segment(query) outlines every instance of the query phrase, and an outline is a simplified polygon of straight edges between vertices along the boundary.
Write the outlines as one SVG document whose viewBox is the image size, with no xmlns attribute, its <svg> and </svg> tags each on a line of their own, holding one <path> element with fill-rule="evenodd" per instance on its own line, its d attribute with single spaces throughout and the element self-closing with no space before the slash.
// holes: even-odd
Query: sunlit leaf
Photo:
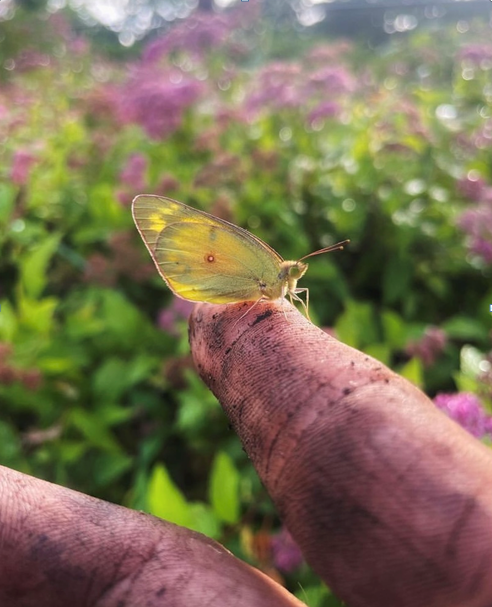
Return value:
<svg viewBox="0 0 492 607">
<path fill-rule="evenodd" d="M 192 526 L 193 520 L 192 509 L 186 500 L 183 494 L 171 478 L 167 470 L 163 464 L 156 464 L 153 469 L 148 485 L 147 500 L 150 513 L 154 515 L 176 524 L 188 527 Z"/>
<path fill-rule="evenodd" d="M 223 521 L 230 524 L 236 523 L 239 519 L 240 510 L 239 505 L 239 474 L 230 457 L 224 452 L 219 452 L 215 457 L 211 473 L 209 491 L 210 499 L 214 513 Z"/>
<path fill-rule="evenodd" d="M 46 237 L 35 246 L 32 251 L 25 256 L 21 261 L 21 270 L 22 284 L 28 296 L 35 298 L 41 294 L 48 280 L 47 269 L 49 263 L 58 246 L 60 237 L 57 233 Z"/>
</svg>

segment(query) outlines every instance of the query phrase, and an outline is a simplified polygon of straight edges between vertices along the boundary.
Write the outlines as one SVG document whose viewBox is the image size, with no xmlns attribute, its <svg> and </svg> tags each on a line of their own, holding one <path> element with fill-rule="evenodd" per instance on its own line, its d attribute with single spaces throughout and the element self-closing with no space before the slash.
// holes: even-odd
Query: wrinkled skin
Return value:
<svg viewBox="0 0 492 607">
<path fill-rule="evenodd" d="M 492 606 L 492 481 L 492 453 L 437 410 L 419 390 L 375 360 L 329 337 L 285 303 L 261 302 L 243 316 L 251 304 L 221 306 L 197 305 L 190 321 L 190 340 L 196 367 L 219 400 L 285 522 L 311 565 L 349 607 L 488 607 Z M 19 607 L 95 606 L 238 607 L 296 606 L 301 604 L 264 575 L 241 562 L 210 539 L 138 512 L 132 511 L 0 467 L 0 606 Z"/>
</svg>

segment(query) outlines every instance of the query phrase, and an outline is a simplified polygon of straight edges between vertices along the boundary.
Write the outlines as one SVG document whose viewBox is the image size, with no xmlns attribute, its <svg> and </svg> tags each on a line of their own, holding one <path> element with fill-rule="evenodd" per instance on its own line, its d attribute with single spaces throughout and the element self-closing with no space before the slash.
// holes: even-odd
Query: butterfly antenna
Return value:
<svg viewBox="0 0 492 607">
<path fill-rule="evenodd" d="M 303 260 L 313 256 L 334 251 L 338 250 L 342 250 L 346 244 L 347 244 L 351 241 L 347 239 L 338 243 L 329 246 L 316 251 L 304 256 L 297 261 L 303 261 Z"/>
</svg>

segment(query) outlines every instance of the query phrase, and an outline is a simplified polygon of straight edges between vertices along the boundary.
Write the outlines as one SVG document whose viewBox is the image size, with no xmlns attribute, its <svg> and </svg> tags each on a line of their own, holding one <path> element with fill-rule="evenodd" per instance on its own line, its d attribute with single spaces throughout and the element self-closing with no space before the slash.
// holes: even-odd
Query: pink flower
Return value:
<svg viewBox="0 0 492 607">
<path fill-rule="evenodd" d="M 146 156 L 142 154 L 131 154 L 128 159 L 120 175 L 120 179 L 124 184 L 136 189 L 143 189 L 147 183 L 145 178 L 148 165 L 148 161 Z"/>
<path fill-rule="evenodd" d="M 197 13 L 176 25 L 163 36 L 158 38 L 147 45 L 142 56 L 144 62 L 157 62 L 173 51 L 183 51 L 197 55 L 211 50 L 215 50 L 223 46 L 232 38 L 231 33 L 236 27 L 235 19 L 231 19 L 232 13 L 228 15 L 223 14 Z"/>
<path fill-rule="evenodd" d="M 16 70 L 25 72 L 36 68 L 49 66 L 52 60 L 48 54 L 39 52 L 38 50 L 26 48 L 16 57 L 15 62 Z"/>
<path fill-rule="evenodd" d="M 434 398 L 434 402 L 438 408 L 445 412 L 448 416 L 459 424 L 471 434 L 478 438 L 491 433 L 492 427 L 492 418 L 486 414 L 479 399 L 474 394 L 468 393 L 459 393 L 451 394 L 441 393 Z"/>
<path fill-rule="evenodd" d="M 247 110 L 254 112 L 260 111 L 265 108 L 276 109 L 287 108 L 291 107 L 295 108 L 300 107 L 305 103 L 305 98 L 303 88 L 304 82 L 301 65 L 296 63 L 274 62 L 266 66 L 258 75 L 256 90 L 250 95 L 246 101 Z"/>
<path fill-rule="evenodd" d="M 473 254 L 478 256 L 487 264 L 492 263 L 492 202 L 482 202 L 465 211 L 460 215 L 457 221 L 457 225 L 468 235 L 468 248 Z"/>
<path fill-rule="evenodd" d="M 168 72 L 157 68 L 153 69 L 147 69 L 142 66 L 135 72 L 122 92 L 119 103 L 119 114 L 123 122 L 133 122 L 141 125 L 151 139 L 162 139 L 168 137 L 181 126 L 185 110 L 199 98 L 204 87 L 199 81 L 186 77 L 180 72 Z"/>
<path fill-rule="evenodd" d="M 426 367 L 432 366 L 438 356 L 443 350 L 447 342 L 447 337 L 445 332 L 437 327 L 431 326 L 426 328 L 424 335 L 419 341 L 409 343 L 406 349 L 407 354 L 420 358 Z"/>
<path fill-rule="evenodd" d="M 465 61 L 472 64 L 479 65 L 484 61 L 488 61 L 492 60 L 492 44 L 488 43 L 474 43 L 463 47 L 458 54 L 458 58 L 463 61 Z"/>
<path fill-rule="evenodd" d="M 353 51 L 354 47 L 353 43 L 347 40 L 340 40 L 337 42 L 332 42 L 316 46 L 308 53 L 308 60 L 316 64 L 323 65 L 338 63 L 348 54 Z"/>
<path fill-rule="evenodd" d="M 179 190 L 180 183 L 172 174 L 166 173 L 160 178 L 159 184 L 156 189 L 156 193 L 161 193 L 165 195 L 169 195 L 169 192 Z"/>
<path fill-rule="evenodd" d="M 309 124 L 326 118 L 331 118 L 337 116 L 340 110 L 339 106 L 336 102 L 332 101 L 327 101 L 321 103 L 314 108 L 309 114 L 308 118 Z"/>
<path fill-rule="evenodd" d="M 355 81 L 351 74 L 343 67 L 324 67 L 314 72 L 310 77 L 310 85 L 313 90 L 327 94 L 340 94 L 353 92 L 355 89 Z"/>
<path fill-rule="evenodd" d="M 479 177 L 474 178 L 470 178 L 470 176 L 467 176 L 457 181 L 457 188 L 461 195 L 465 196 L 464 197 L 476 202 L 480 201 L 486 187 L 486 183 L 484 179 Z"/>
<path fill-rule="evenodd" d="M 174 297 L 170 305 L 159 313 L 158 321 L 157 323 L 160 329 L 169 334 L 175 336 L 180 334 L 177 327 L 177 322 L 184 319 L 187 320 L 194 306 L 193 302 L 188 301 L 178 297 Z"/>
<path fill-rule="evenodd" d="M 12 182 L 18 185 L 24 185 L 28 180 L 31 168 L 37 159 L 30 153 L 24 150 L 17 150 L 14 154 L 10 175 Z"/>
<path fill-rule="evenodd" d="M 272 538 L 271 542 L 273 561 L 277 570 L 287 573 L 293 572 L 303 563 L 303 557 L 299 547 L 292 537 L 287 529 L 283 528 L 278 535 Z"/>
</svg>

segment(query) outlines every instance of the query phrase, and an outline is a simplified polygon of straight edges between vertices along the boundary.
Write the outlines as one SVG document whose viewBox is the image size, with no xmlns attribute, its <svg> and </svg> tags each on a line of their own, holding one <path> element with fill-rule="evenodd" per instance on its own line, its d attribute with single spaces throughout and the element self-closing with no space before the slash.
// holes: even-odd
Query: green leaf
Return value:
<svg viewBox="0 0 492 607">
<path fill-rule="evenodd" d="M 233 463 L 232 459 L 225 452 L 219 452 L 215 458 L 212 468 L 209 487 L 209 491 L 210 501 L 214 512 L 219 519 L 229 524 L 233 524 L 238 522 L 240 514 L 239 495 L 239 474 Z"/>
<path fill-rule="evenodd" d="M 96 464 L 94 467 L 94 478 L 95 486 L 104 487 L 111 483 L 113 483 L 126 472 L 131 469 L 133 462 L 131 456 L 125 456 L 121 453 L 101 453 L 96 458 Z"/>
<path fill-rule="evenodd" d="M 193 529 L 211 538 L 218 539 L 221 533 L 221 526 L 215 514 L 209 505 L 199 502 L 194 502 L 189 504 L 193 520 Z"/>
<path fill-rule="evenodd" d="M 117 357 L 113 357 L 106 360 L 101 364 L 93 375 L 92 382 L 95 398 L 100 402 L 106 401 L 113 402 L 117 401 L 130 388 L 148 376 L 155 366 L 155 359 L 144 355 L 140 355 L 129 361 L 125 361 Z"/>
<path fill-rule="evenodd" d="M 147 502 L 150 513 L 161 518 L 173 523 L 187 527 L 192 528 L 193 519 L 192 510 L 181 491 L 172 480 L 166 468 L 161 464 L 155 464 L 149 481 L 147 493 Z"/>
<path fill-rule="evenodd" d="M 348 301 L 345 312 L 340 315 L 335 325 L 336 333 L 339 339 L 348 345 L 361 349 L 365 346 L 373 343 L 379 341 L 373 313 L 373 308 L 371 304 L 352 301 Z"/>
<path fill-rule="evenodd" d="M 34 250 L 27 254 L 20 262 L 21 276 L 21 281 L 27 295 L 33 298 L 38 297 L 46 286 L 47 280 L 47 275 L 46 270 L 51 259 L 59 244 L 60 235 L 55 234 L 46 237 L 38 243 Z"/>
<path fill-rule="evenodd" d="M 74 427 L 78 429 L 90 444 L 104 451 L 117 453 L 121 452 L 121 448 L 111 432 L 101 422 L 101 416 L 79 408 L 75 408 L 70 413 L 69 420 Z"/>
<path fill-rule="evenodd" d="M 387 310 L 381 313 L 381 321 L 383 328 L 384 336 L 385 340 L 390 347 L 394 349 L 401 349 L 406 345 L 407 337 L 407 328 L 402 318 L 394 311 Z"/>
<path fill-rule="evenodd" d="M 384 272 L 383 279 L 383 287 L 384 301 L 389 304 L 394 303 L 399 300 L 408 292 L 412 273 L 412 266 L 409 259 L 405 258 L 394 257 L 389 259 Z"/>
<path fill-rule="evenodd" d="M 296 597 L 304 602 L 307 606 L 312 607 L 326 607 L 327 603 L 326 602 L 330 594 L 329 590 L 322 584 L 317 585 L 302 587 L 295 594 Z M 339 604 L 338 603 L 331 603 L 333 604 Z"/>
<path fill-rule="evenodd" d="M 2 301 L 0 304 L 0 338 L 2 341 L 11 342 L 13 341 L 15 334 L 17 330 L 17 319 L 14 311 L 12 307 L 8 301 Z"/>
<path fill-rule="evenodd" d="M 9 220 L 13 210 L 15 201 L 15 196 L 17 188 L 5 183 L 0 183 L 0 224 L 3 225 L 7 224 Z M 0 243 L 3 236 L 9 233 L 8 232 L 4 232 L 0 237 Z"/>
<path fill-rule="evenodd" d="M 419 359 L 415 357 L 406 363 L 399 371 L 400 375 L 401 375 L 419 387 L 423 387 L 423 370 L 422 363 Z"/>
<path fill-rule="evenodd" d="M 106 291 L 103 293 L 102 308 L 102 319 L 104 320 L 105 332 L 113 335 L 123 345 L 133 348 L 141 339 L 143 332 L 147 327 L 139 310 L 134 306 L 120 293 L 116 291 Z"/>
<path fill-rule="evenodd" d="M 53 318 L 55 310 L 58 304 L 58 300 L 52 297 L 48 297 L 38 301 L 24 297 L 19 301 L 19 316 L 22 322 L 22 325 L 42 334 L 48 334 L 51 330 L 53 322 Z"/>
<path fill-rule="evenodd" d="M 455 316 L 443 324 L 442 328 L 450 338 L 465 340 L 483 340 L 487 330 L 482 323 L 471 317 L 459 316 Z"/>
<path fill-rule="evenodd" d="M 373 344 L 365 347 L 364 350 L 365 353 L 375 358 L 379 361 L 386 365 L 389 365 L 391 360 L 391 351 L 388 345 L 380 343 L 378 344 Z"/>
<path fill-rule="evenodd" d="M 128 377 L 129 363 L 118 358 L 114 357 L 106 360 L 100 365 L 94 374 L 92 380 L 93 389 L 95 398 L 99 402 L 109 401 L 110 402 L 118 400 L 125 391 L 128 385 L 129 375 Z"/>
<path fill-rule="evenodd" d="M 0 420 L 0 460 L 3 464 L 1 465 L 18 467 L 19 458 L 22 452 L 21 444 L 19 436 L 15 429 L 8 423 Z"/>
<path fill-rule="evenodd" d="M 453 373 L 453 378 L 457 388 L 458 392 L 468 392 L 476 394 L 480 392 L 482 386 L 480 384 L 477 380 L 460 372 Z"/>
</svg>

